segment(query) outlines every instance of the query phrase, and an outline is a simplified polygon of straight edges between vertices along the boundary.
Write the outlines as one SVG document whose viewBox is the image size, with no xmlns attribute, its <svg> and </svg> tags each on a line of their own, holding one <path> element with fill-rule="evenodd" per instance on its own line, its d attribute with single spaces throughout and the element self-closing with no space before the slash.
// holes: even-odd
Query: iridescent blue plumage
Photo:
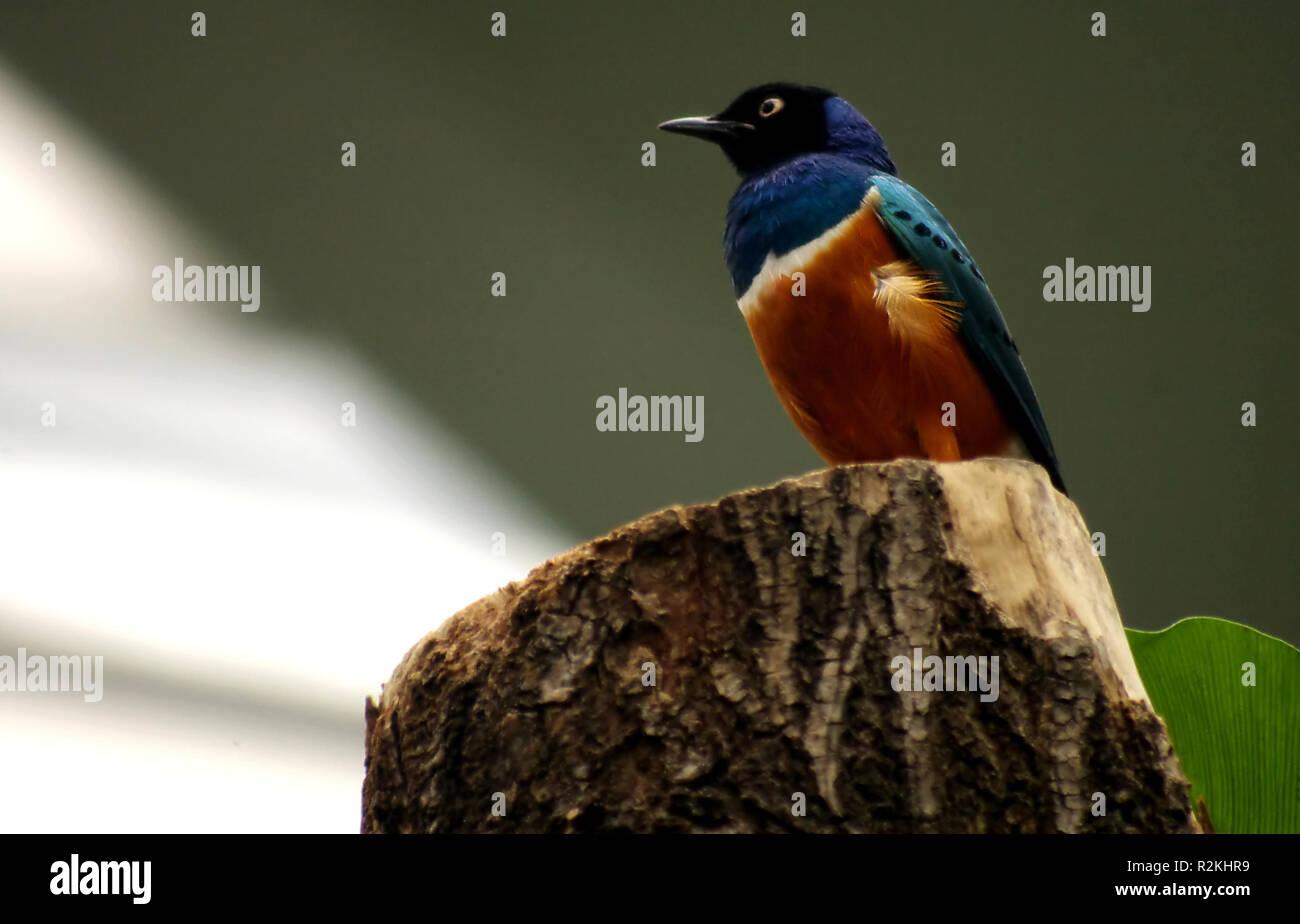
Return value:
<svg viewBox="0 0 1300 924">
<path fill-rule="evenodd" d="M 893 175 L 895 169 L 878 131 L 845 100 L 833 96 L 823 103 L 827 136 L 825 151 L 797 155 L 778 165 L 746 175 L 730 201 L 724 238 L 725 256 L 737 296 L 743 294 L 769 254 L 780 256 L 814 239 L 855 211 L 870 188 L 872 173 L 881 172 Z"/>
<path fill-rule="evenodd" d="M 812 154 L 798 157 L 771 171 L 746 178 L 731 199 L 724 238 L 724 252 L 737 297 L 743 294 L 769 254 L 780 256 L 816 238 L 858 209 L 871 185 L 871 171 L 865 166 L 832 154 Z"/>
</svg>

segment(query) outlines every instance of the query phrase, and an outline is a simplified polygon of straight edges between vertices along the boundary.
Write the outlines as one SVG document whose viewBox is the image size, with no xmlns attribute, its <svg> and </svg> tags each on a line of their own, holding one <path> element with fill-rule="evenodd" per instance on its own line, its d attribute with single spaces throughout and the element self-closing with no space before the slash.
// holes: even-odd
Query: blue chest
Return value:
<svg viewBox="0 0 1300 924">
<path fill-rule="evenodd" d="M 872 169 L 830 154 L 812 154 L 793 160 L 770 172 L 744 180 L 730 201 L 724 242 L 725 256 L 737 298 L 746 291 L 769 254 L 781 256 L 815 239 L 855 211 L 872 185 Z"/>
</svg>

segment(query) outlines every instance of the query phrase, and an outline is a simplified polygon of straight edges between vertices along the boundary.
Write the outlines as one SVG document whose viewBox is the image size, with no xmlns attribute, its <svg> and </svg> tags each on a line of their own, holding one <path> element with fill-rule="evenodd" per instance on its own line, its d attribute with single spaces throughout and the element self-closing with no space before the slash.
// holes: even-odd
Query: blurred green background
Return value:
<svg viewBox="0 0 1300 924">
<path fill-rule="evenodd" d="M 0 57 L 85 124 L 178 210 L 231 248 L 228 261 L 262 264 L 263 309 L 229 322 L 303 331 L 354 348 L 541 502 L 563 529 L 588 537 L 673 502 L 696 502 L 822 467 L 773 397 L 731 293 L 721 254 L 722 215 L 736 179 L 716 149 L 654 131 L 661 119 L 717 111 L 744 87 L 774 78 L 828 85 L 859 107 L 881 129 L 902 175 L 940 206 L 976 256 L 1013 330 L 1038 391 L 1073 495 L 1092 529 L 1107 533 L 1106 566 L 1127 624 L 1154 629 L 1188 614 L 1216 614 L 1300 642 L 1296 456 L 1297 235 L 1294 231 L 1298 16 L 1291 3 L 794 3 L 492 3 L 6 3 Z M 1136 315 L 1124 304 L 1044 304 L 1042 270 L 1070 256 L 1080 263 L 1153 265 L 1152 310 Z M 705 395 L 705 438 L 595 431 L 595 399 L 622 386 L 633 392 Z M 338 165 L 342 141 L 358 143 L 358 168 Z M 939 144 L 957 142 L 958 167 L 940 167 Z M 1108 37 L 1090 36 L 1091 11 L 1108 13 Z M 489 297 L 492 272 L 508 273 L 508 297 Z M 207 13 L 207 38 L 190 37 L 190 12 Z M 808 37 L 790 37 L 790 13 L 807 13 Z M 508 36 L 489 36 L 492 11 L 507 12 Z M 1258 404 L 1259 427 L 1240 426 L 1242 402 Z M 1241 143 L 1257 143 L 1259 167 L 1240 166 Z M 641 167 L 643 141 L 658 143 L 658 166 Z"/>
</svg>

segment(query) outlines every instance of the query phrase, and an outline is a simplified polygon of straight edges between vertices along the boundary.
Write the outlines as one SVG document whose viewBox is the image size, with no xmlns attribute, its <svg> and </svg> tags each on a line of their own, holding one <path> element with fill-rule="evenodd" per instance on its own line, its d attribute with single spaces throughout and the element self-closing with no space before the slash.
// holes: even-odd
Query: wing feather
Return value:
<svg viewBox="0 0 1300 924">
<path fill-rule="evenodd" d="M 900 305 L 906 297 L 919 298 L 938 307 L 944 318 L 959 315 L 957 328 L 961 341 L 1033 459 L 1046 468 L 1056 488 L 1066 493 L 1057 458 L 1037 397 L 1003 317 L 968 250 L 938 210 L 922 194 L 898 178 L 884 173 L 871 176 L 874 187 L 867 199 L 908 260 L 919 269 L 923 291 L 886 291 L 884 298 Z"/>
</svg>

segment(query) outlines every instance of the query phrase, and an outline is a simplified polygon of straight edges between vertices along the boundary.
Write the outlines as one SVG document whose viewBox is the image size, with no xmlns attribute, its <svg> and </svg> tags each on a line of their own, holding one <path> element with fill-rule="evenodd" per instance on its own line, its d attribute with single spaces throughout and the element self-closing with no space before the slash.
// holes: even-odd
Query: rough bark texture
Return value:
<svg viewBox="0 0 1300 924">
<path fill-rule="evenodd" d="M 617 831 L 750 832 L 1188 832 L 1196 829 L 1186 801 L 1188 785 L 1138 677 L 1105 576 L 1076 508 L 1031 464 L 999 459 L 939 465 L 912 460 L 823 471 L 703 506 L 663 510 L 565 554 L 459 613 L 412 648 L 367 714 L 367 754 L 362 827 L 367 832 Z M 974 692 L 896 691 L 894 658 L 922 655 L 999 657 L 998 698 L 986 703 Z M 806 555 L 794 555 L 795 533 L 806 535 Z M 1094 792 L 1105 796 L 1105 815 L 1093 814 Z"/>
</svg>

